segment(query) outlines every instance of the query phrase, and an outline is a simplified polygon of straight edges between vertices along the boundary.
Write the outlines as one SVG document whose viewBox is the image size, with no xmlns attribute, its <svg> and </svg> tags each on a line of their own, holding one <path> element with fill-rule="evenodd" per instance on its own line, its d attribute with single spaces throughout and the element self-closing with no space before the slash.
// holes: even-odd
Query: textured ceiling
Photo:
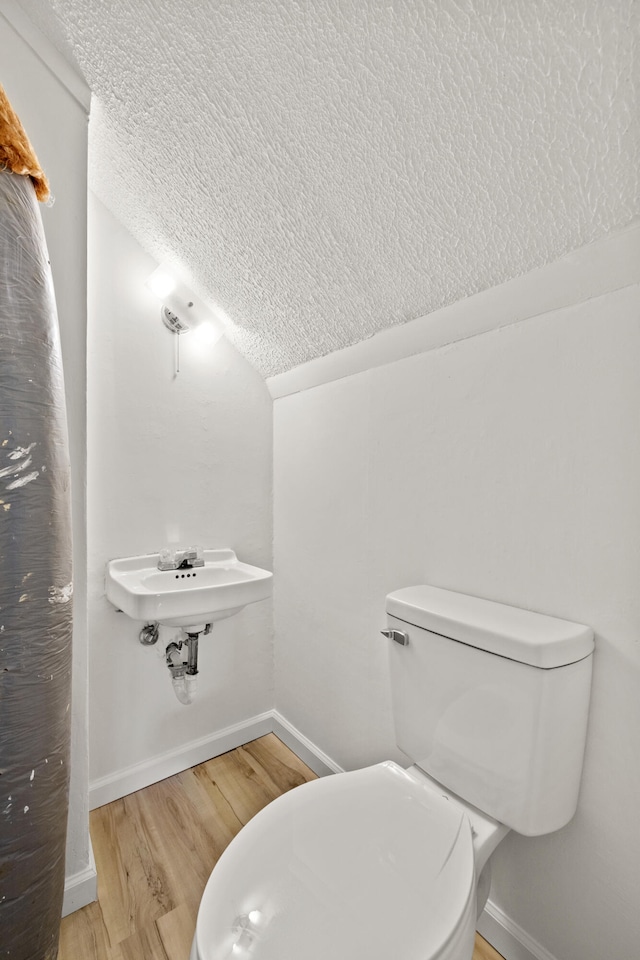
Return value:
<svg viewBox="0 0 640 960">
<path fill-rule="evenodd" d="M 91 186 L 103 202 L 157 260 L 173 259 L 190 271 L 201 290 L 221 306 L 232 321 L 229 337 L 266 377 L 534 269 L 638 217 L 638 2 L 627 0 L 189 0 L 20 0 L 22 8 L 80 69 L 96 98 L 91 125 Z"/>
</svg>

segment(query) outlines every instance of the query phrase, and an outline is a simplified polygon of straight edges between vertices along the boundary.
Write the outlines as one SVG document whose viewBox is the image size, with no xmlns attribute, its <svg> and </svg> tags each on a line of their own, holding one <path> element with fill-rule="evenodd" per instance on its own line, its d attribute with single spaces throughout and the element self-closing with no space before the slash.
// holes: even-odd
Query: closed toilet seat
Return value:
<svg viewBox="0 0 640 960">
<path fill-rule="evenodd" d="M 350 773 L 334 775 L 305 784 L 274 801 L 249 822 L 227 848 L 210 877 L 199 910 L 192 960 L 434 960 L 454 960 L 471 956 L 475 929 L 475 875 L 471 827 L 463 810 L 428 787 L 417 773 L 388 762 Z"/>
</svg>

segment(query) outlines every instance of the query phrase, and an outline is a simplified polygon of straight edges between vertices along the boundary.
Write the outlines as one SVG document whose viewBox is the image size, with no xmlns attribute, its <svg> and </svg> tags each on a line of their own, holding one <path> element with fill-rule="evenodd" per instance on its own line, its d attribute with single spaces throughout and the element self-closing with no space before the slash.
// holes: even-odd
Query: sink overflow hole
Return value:
<svg viewBox="0 0 640 960">
<path fill-rule="evenodd" d="M 198 575 L 195 573 L 190 573 L 184 574 L 177 574 L 175 575 L 175 579 L 180 579 L 180 578 L 184 579 L 186 575 L 186 577 L 194 577 L 194 578 Z"/>
</svg>

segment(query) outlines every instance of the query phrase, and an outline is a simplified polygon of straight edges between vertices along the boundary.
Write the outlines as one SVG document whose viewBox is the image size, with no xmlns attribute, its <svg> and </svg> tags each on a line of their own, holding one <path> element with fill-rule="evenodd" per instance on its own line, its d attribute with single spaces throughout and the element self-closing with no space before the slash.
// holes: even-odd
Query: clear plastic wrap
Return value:
<svg viewBox="0 0 640 960">
<path fill-rule="evenodd" d="M 64 883 L 64 862 L 67 819 L 70 730 L 72 595 L 72 553 L 70 507 L 70 476 L 62 365 L 56 307 L 44 233 L 33 185 L 29 177 L 0 170 L 0 957 L 15 960 L 56 960 Z"/>
</svg>

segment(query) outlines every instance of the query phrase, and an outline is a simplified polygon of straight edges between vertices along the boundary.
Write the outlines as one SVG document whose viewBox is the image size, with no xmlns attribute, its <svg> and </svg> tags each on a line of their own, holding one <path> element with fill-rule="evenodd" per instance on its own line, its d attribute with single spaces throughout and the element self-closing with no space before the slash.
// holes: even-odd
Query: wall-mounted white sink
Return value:
<svg viewBox="0 0 640 960">
<path fill-rule="evenodd" d="M 268 598 L 272 592 L 272 572 L 240 562 L 232 549 L 220 549 L 203 551 L 204 566 L 182 569 L 158 570 L 159 555 L 155 554 L 112 560 L 106 566 L 106 594 L 111 603 L 134 620 L 155 621 L 168 626 L 192 627 L 228 617 L 238 612 L 247 604 Z"/>
</svg>

